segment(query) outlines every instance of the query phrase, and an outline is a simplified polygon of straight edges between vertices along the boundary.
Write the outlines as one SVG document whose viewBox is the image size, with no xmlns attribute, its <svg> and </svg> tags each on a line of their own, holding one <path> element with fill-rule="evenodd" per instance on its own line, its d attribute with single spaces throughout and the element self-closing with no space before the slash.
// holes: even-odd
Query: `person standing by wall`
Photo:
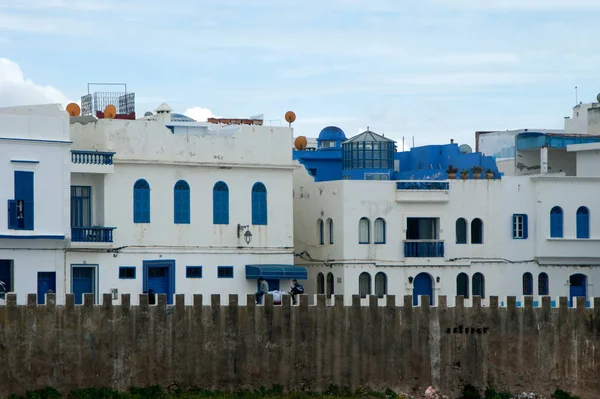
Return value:
<svg viewBox="0 0 600 399">
<path fill-rule="evenodd" d="M 296 279 L 292 279 L 292 284 L 290 288 L 291 289 L 289 293 L 292 297 L 292 299 L 294 306 L 297 302 L 296 299 L 296 295 L 300 294 L 300 295 L 304 293 L 304 289 L 303 286 L 298 283 Z"/>
<path fill-rule="evenodd" d="M 258 280 L 258 281 L 260 285 L 258 292 L 256 294 L 256 304 L 260 304 L 262 303 L 262 299 L 268 292 L 268 282 L 261 277 Z"/>
</svg>

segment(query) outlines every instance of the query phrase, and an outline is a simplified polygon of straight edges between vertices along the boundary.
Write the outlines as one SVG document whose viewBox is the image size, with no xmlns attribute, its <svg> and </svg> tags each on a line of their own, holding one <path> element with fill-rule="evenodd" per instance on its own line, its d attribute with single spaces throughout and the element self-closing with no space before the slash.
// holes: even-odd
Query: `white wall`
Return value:
<svg viewBox="0 0 600 399">
<path fill-rule="evenodd" d="M 576 156 L 576 166 L 577 176 L 582 177 L 600 177 L 600 143 L 590 143 L 586 144 L 570 145 L 566 148 L 568 152 L 574 152 Z"/>
</svg>

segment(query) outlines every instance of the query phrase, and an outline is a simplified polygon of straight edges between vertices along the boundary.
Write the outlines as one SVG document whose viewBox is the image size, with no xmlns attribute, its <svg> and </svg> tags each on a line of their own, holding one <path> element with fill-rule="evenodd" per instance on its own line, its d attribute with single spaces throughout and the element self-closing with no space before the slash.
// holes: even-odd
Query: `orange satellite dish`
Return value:
<svg viewBox="0 0 600 399">
<path fill-rule="evenodd" d="M 73 103 L 69 103 L 66 108 L 67 114 L 68 112 L 71 117 L 75 117 L 80 115 L 81 110 L 78 104 L 71 102 Z"/>
<path fill-rule="evenodd" d="M 295 139 L 294 145 L 297 151 L 298 150 L 304 150 L 307 146 L 307 140 L 305 136 L 300 136 Z"/>
<path fill-rule="evenodd" d="M 285 119 L 290 125 L 296 120 L 296 116 L 294 112 L 293 111 L 289 111 L 285 113 Z"/>
<path fill-rule="evenodd" d="M 109 104 L 105 109 L 104 112 L 104 118 L 110 119 L 114 119 L 117 113 L 114 105 Z"/>
</svg>

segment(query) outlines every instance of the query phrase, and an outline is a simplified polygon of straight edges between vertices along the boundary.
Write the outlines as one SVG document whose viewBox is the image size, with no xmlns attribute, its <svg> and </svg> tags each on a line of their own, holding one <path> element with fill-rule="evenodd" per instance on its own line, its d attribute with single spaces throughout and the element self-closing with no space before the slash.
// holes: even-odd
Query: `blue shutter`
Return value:
<svg viewBox="0 0 600 399">
<path fill-rule="evenodd" d="M 182 190 L 176 189 L 174 189 L 174 223 L 182 223 L 182 218 L 183 220 L 182 213 Z"/>
<path fill-rule="evenodd" d="M 8 229 L 17 229 L 17 204 L 16 200 L 8 200 Z"/>
<path fill-rule="evenodd" d="M 142 219 L 142 215 L 141 194 L 141 190 L 139 189 L 134 189 L 134 199 L 133 203 L 134 209 L 134 223 L 141 223 Z"/>
<path fill-rule="evenodd" d="M 190 208 L 191 204 L 190 199 L 190 189 L 181 191 L 181 200 L 180 198 L 182 210 L 181 211 L 182 223 L 190 223 L 190 218 L 191 220 L 190 213 Z"/>
<path fill-rule="evenodd" d="M 223 209 L 222 214 L 222 223 L 225 224 L 229 224 L 229 206 L 228 195 L 228 191 L 224 191 L 221 193 L 222 205 L 223 203 L 222 208 Z"/>
<path fill-rule="evenodd" d="M 150 189 L 146 189 L 142 191 L 142 195 L 143 201 L 142 200 L 143 208 L 143 222 L 148 223 L 150 223 Z"/>
<path fill-rule="evenodd" d="M 589 210 L 585 207 L 581 207 L 577 210 L 576 219 L 576 237 L 585 239 L 589 238 Z"/>
<path fill-rule="evenodd" d="M 228 189 L 227 185 L 221 181 L 217 182 L 213 188 L 213 224 L 228 224 L 229 222 Z"/>
<path fill-rule="evenodd" d="M 213 189 L 213 224 L 221 224 L 221 205 L 220 192 Z"/>
<path fill-rule="evenodd" d="M 523 239 L 527 239 L 528 237 L 528 216 L 525 214 L 522 215 L 523 221 Z"/>
<path fill-rule="evenodd" d="M 259 224 L 260 215 L 259 208 L 259 201 L 260 193 L 252 191 L 252 224 L 256 225 Z"/>
<path fill-rule="evenodd" d="M 259 194 L 261 199 L 260 203 L 260 219 L 262 222 L 262 224 L 267 225 L 268 218 L 267 215 L 267 194 L 268 193 L 264 192 Z"/>
<path fill-rule="evenodd" d="M 551 209 L 550 222 L 550 233 L 551 237 L 558 238 L 563 238 L 563 210 L 559 207 L 555 207 Z"/>
<path fill-rule="evenodd" d="M 14 184 L 15 200 L 20 200 L 24 202 L 23 215 L 23 230 L 34 230 L 34 173 L 29 171 L 14 171 Z"/>
</svg>

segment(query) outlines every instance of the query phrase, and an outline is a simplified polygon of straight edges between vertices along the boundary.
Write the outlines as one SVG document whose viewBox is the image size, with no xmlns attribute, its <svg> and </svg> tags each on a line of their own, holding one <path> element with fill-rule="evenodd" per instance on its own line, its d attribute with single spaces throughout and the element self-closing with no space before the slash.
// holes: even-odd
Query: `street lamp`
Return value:
<svg viewBox="0 0 600 399">
<path fill-rule="evenodd" d="M 244 234 L 244 238 L 247 244 L 249 244 L 250 243 L 252 238 L 252 234 L 249 230 L 249 225 L 242 225 L 238 224 L 237 235 L 238 238 L 240 238 L 241 234 L 242 231 L 246 230 L 246 232 Z"/>
<path fill-rule="evenodd" d="M 251 244 L 250 243 L 252 239 L 252 233 L 248 230 L 247 230 L 244 235 L 245 240 L 247 244 Z"/>
</svg>

